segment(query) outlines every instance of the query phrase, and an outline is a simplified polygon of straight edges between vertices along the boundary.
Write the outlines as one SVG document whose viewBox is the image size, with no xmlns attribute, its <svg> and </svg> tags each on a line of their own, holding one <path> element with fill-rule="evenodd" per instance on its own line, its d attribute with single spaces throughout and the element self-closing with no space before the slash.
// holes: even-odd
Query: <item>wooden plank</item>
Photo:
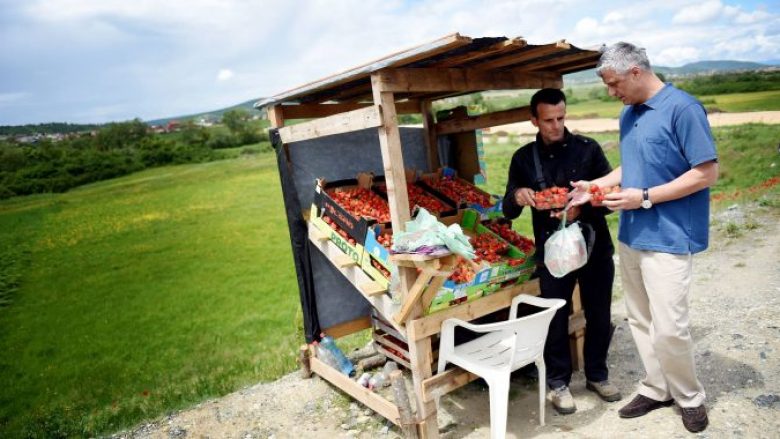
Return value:
<svg viewBox="0 0 780 439">
<path fill-rule="evenodd" d="M 580 330 L 570 335 L 570 352 L 572 360 L 572 369 L 575 371 L 582 370 L 584 367 L 584 330 Z"/>
<path fill-rule="evenodd" d="M 339 338 L 371 327 L 371 320 L 367 315 L 347 322 L 345 322 L 323 329 L 323 332 L 335 338 Z"/>
<path fill-rule="evenodd" d="M 473 51 L 464 53 L 460 55 L 451 56 L 443 60 L 432 65 L 432 67 L 454 67 L 465 63 L 469 63 L 480 59 L 513 52 L 525 47 L 528 43 L 522 38 L 512 38 L 514 39 L 499 42 L 488 47 Z"/>
<path fill-rule="evenodd" d="M 425 254 L 409 253 L 398 253 L 390 255 L 390 261 L 397 265 L 404 266 L 415 267 L 415 262 L 426 262 L 435 261 L 441 258 L 443 256 L 434 256 Z"/>
<path fill-rule="evenodd" d="M 295 125 L 279 128 L 279 133 L 281 138 L 284 143 L 288 143 L 317 138 L 325 136 L 355 131 L 368 128 L 377 127 L 382 124 L 382 109 L 375 105 L 372 106 L 310 121 Z"/>
<path fill-rule="evenodd" d="M 405 296 L 401 309 L 394 317 L 395 322 L 400 325 L 404 323 L 422 295 L 432 276 L 430 273 L 424 271 L 418 275 L 414 283 Z"/>
<path fill-rule="evenodd" d="M 310 360 L 312 371 L 317 374 L 374 411 L 378 413 L 395 424 L 400 426 L 400 417 L 398 409 L 396 405 L 374 392 L 362 386 L 345 375 L 331 367 L 316 357 L 312 357 Z"/>
<path fill-rule="evenodd" d="M 358 286 L 365 283 L 374 282 L 360 267 L 355 265 L 344 268 L 340 268 L 339 271 L 355 288 L 376 310 L 376 312 L 383 316 L 399 333 L 406 333 L 404 326 L 397 326 L 394 322 L 390 322 L 390 318 L 400 309 L 400 305 L 394 303 L 392 299 L 386 294 L 375 296 L 369 296 L 362 292 Z M 309 226 L 309 239 L 316 248 L 328 259 L 332 261 L 340 255 L 345 254 L 331 241 L 318 241 L 313 234 L 314 226 Z"/>
<path fill-rule="evenodd" d="M 533 47 L 523 51 L 479 64 L 475 66 L 475 68 L 487 70 L 502 68 L 526 62 L 540 57 L 567 50 L 569 50 L 571 46 L 562 40 L 555 43 Z"/>
<path fill-rule="evenodd" d="M 399 411 L 399 422 L 405 437 L 408 439 L 417 439 L 417 432 L 406 387 L 402 372 L 398 369 L 391 372 L 389 377 L 393 391 L 396 404 Z"/>
<path fill-rule="evenodd" d="M 461 92 L 502 89 L 516 89 L 561 88 L 562 84 L 561 74 L 553 72 L 533 72 L 508 70 L 500 71 L 488 71 L 471 68 L 398 68 L 379 71 L 372 76 L 372 80 L 376 79 L 382 89 L 392 92 L 438 92 L 457 91 Z"/>
<path fill-rule="evenodd" d="M 283 114 L 285 120 L 318 118 L 342 113 L 366 108 L 372 106 L 372 103 L 349 102 L 351 103 L 329 103 L 313 104 L 283 105 L 273 107 Z M 420 113 L 420 101 L 416 100 L 396 102 L 396 110 L 398 114 L 415 114 Z"/>
<path fill-rule="evenodd" d="M 279 94 L 271 98 L 261 101 L 257 105 L 262 107 L 270 104 L 291 101 L 297 98 L 353 81 L 370 76 L 375 71 L 392 66 L 401 66 L 451 50 L 471 43 L 471 38 L 454 33 L 423 44 L 394 53 L 381 58 L 303 85 Z"/>
<path fill-rule="evenodd" d="M 408 369 L 412 369 L 410 363 L 406 360 L 398 356 L 381 345 L 376 346 L 377 352 L 380 352 L 387 357 L 392 360 Z"/>
<path fill-rule="evenodd" d="M 377 283 L 378 282 L 371 282 L 363 283 L 359 285 L 359 289 L 365 294 L 369 296 L 373 296 L 380 295 L 387 293 L 388 289 Z"/>
<path fill-rule="evenodd" d="M 357 265 L 357 261 L 345 254 L 337 256 L 332 262 L 339 268 L 345 268 Z"/>
<path fill-rule="evenodd" d="M 417 403 L 418 435 L 422 438 L 439 438 L 437 418 L 437 408 L 435 402 L 424 400 L 423 382 L 432 376 L 432 366 L 433 358 L 430 338 L 425 338 L 409 343 L 409 353 L 414 391 Z M 421 313 L 421 309 L 419 306 L 416 312 Z"/>
<path fill-rule="evenodd" d="M 381 119 L 381 124 L 378 129 L 380 147 L 384 170 L 388 201 L 393 231 L 405 231 L 405 224 L 410 218 L 406 178 L 400 136 L 395 108 L 393 93 L 383 91 L 375 73 L 372 77 L 372 84 L 374 92 L 374 103 L 382 108 Z"/>
<path fill-rule="evenodd" d="M 437 374 L 423 381 L 423 397 L 426 402 L 435 401 L 437 398 L 457 389 L 481 377 L 451 364 L 451 368 L 444 371 L 443 373 Z"/>
<path fill-rule="evenodd" d="M 267 117 L 270 123 L 271 127 L 276 128 L 280 128 L 284 126 L 284 120 L 283 113 L 278 105 L 274 105 L 267 109 Z"/>
<path fill-rule="evenodd" d="M 506 288 L 474 301 L 462 304 L 416 319 L 409 320 L 406 324 L 408 341 L 419 340 L 440 332 L 443 321 L 449 318 L 457 318 L 469 321 L 500 309 L 509 307 L 513 298 L 520 294 L 539 295 L 538 278 L 521 284 Z"/>
<path fill-rule="evenodd" d="M 420 103 L 420 110 L 423 122 L 423 126 L 426 146 L 427 146 L 429 172 L 437 169 L 441 166 L 438 151 L 438 137 L 436 133 L 436 126 L 432 109 L 432 104 L 430 100 L 422 100 Z"/>
<path fill-rule="evenodd" d="M 442 135 L 472 131 L 479 129 L 503 125 L 511 123 L 526 121 L 530 120 L 531 116 L 530 106 L 528 106 L 518 108 L 494 112 L 481 115 L 468 117 L 467 119 L 453 119 L 437 123 L 436 128 L 436 135 Z"/>
<path fill-rule="evenodd" d="M 595 67 L 600 57 L 600 53 L 587 51 L 554 58 L 544 61 L 532 63 L 519 69 L 530 71 L 541 70 L 556 70 L 557 72 L 559 66 L 570 64 L 579 64 L 583 63 L 586 65 L 591 64 Z"/>
<path fill-rule="evenodd" d="M 568 329 L 569 335 L 585 328 L 586 324 L 584 313 L 581 309 L 580 311 L 574 313 L 569 316 L 569 324 Z"/>
</svg>

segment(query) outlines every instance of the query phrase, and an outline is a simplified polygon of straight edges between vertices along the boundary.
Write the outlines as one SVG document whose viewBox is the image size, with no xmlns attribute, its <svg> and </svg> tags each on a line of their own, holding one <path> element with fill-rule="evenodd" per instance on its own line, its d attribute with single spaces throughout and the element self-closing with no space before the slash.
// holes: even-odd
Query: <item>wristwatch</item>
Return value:
<svg viewBox="0 0 780 439">
<path fill-rule="evenodd" d="M 642 191 L 642 197 L 643 199 L 641 203 L 641 207 L 645 209 L 647 209 L 651 208 L 653 204 L 649 198 L 648 188 L 644 188 Z"/>
</svg>

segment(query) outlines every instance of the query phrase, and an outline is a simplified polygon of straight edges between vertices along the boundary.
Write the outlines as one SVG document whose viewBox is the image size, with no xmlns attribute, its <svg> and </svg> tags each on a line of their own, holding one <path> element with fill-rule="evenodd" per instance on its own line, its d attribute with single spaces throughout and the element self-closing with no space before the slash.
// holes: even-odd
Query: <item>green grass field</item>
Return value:
<svg viewBox="0 0 780 439">
<path fill-rule="evenodd" d="M 0 203 L 0 248 L 14 249 L 17 265 L 22 265 L 21 288 L 14 294 L 12 306 L 0 309 L 0 374 L 3 390 L 0 399 L 0 437 L 86 436 L 111 431 L 258 381 L 273 379 L 294 368 L 294 349 L 301 340 L 299 303 L 275 160 L 271 153 L 251 158 L 157 169 L 88 186 L 63 194 L 17 198 Z"/>
<path fill-rule="evenodd" d="M 81 437 L 109 433 L 260 381 L 271 380 L 294 369 L 297 346 L 303 341 L 299 300 L 275 160 L 272 154 L 259 154 L 204 164 L 159 168 L 87 186 L 63 194 L 22 197 L 0 202 L 0 298 L 10 298 L 10 305 L 0 308 L 0 437 Z M 777 151 L 780 126 L 751 125 L 715 130 L 721 156 L 723 178 L 714 192 L 728 195 L 720 204 L 759 198 L 778 208 L 778 185 L 752 192 L 748 189 L 780 174 L 780 156 Z M 486 145 L 489 191 L 502 194 L 509 159 L 519 144 Z M 616 141 L 616 134 L 593 136 L 603 143 Z M 617 164 L 617 148 L 610 148 L 607 155 Z"/>
</svg>

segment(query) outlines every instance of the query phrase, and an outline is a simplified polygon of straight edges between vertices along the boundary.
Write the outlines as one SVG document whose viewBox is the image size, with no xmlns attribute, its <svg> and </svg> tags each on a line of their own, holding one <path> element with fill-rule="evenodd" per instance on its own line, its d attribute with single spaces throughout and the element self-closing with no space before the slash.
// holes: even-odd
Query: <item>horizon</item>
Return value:
<svg viewBox="0 0 780 439">
<path fill-rule="evenodd" d="M 775 64 L 780 58 L 780 4 L 760 1 L 659 1 L 649 5 L 624 6 L 616 1 L 594 4 L 580 0 L 479 2 L 459 0 L 444 5 L 420 0 L 319 2 L 307 1 L 262 5 L 233 2 L 218 8 L 203 0 L 193 2 L 140 0 L 131 4 L 114 0 L 35 0 L 25 3 L 0 0 L 0 47 L 6 56 L 0 74 L 0 126 L 48 123 L 101 124 L 137 118 L 146 121 L 212 112 L 257 98 L 266 97 L 386 55 L 455 32 L 471 37 L 493 36 L 524 37 L 530 44 L 544 44 L 563 39 L 577 47 L 590 47 L 625 40 L 646 47 L 652 65 L 674 67 L 700 61 L 744 61 Z"/>
</svg>

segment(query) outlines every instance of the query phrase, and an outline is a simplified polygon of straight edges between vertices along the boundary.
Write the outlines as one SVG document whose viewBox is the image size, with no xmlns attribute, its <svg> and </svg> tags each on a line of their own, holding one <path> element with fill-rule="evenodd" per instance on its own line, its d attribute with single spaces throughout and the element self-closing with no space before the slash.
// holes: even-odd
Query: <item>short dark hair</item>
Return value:
<svg viewBox="0 0 780 439">
<path fill-rule="evenodd" d="M 537 108 L 540 103 L 544 103 L 552 105 L 556 105 L 561 102 L 566 103 L 566 98 L 564 93 L 560 89 L 550 88 L 545 88 L 538 91 L 532 96 L 530 104 L 531 113 L 533 117 L 538 117 L 538 113 Z"/>
</svg>

